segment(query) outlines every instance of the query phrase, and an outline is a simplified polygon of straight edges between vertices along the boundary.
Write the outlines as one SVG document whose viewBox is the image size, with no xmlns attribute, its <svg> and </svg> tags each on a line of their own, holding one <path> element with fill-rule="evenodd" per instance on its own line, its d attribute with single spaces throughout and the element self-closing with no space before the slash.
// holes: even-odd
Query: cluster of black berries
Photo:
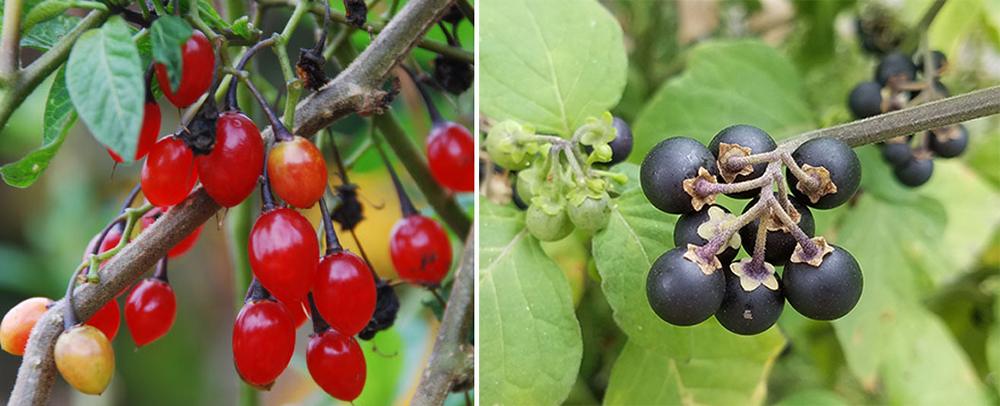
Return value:
<svg viewBox="0 0 1000 406">
<path fill-rule="evenodd" d="M 859 83 L 851 92 L 848 99 L 849 108 L 857 119 L 861 119 L 950 96 L 948 89 L 938 79 L 947 66 L 947 58 L 941 51 L 932 51 L 930 55 L 931 66 L 926 67 L 922 56 L 918 55 L 915 62 L 905 54 L 897 52 L 891 53 L 882 58 L 875 71 L 875 81 Z M 915 134 L 895 138 L 880 144 L 882 156 L 893 168 L 894 175 L 899 182 L 909 187 L 916 187 L 928 182 L 933 172 L 933 157 L 951 158 L 961 155 L 968 145 L 969 135 L 964 125 L 958 124 Z M 928 72 L 932 75 L 929 79 L 921 76 Z"/>
<path fill-rule="evenodd" d="M 735 125 L 722 130 L 707 147 L 692 138 L 676 137 L 662 141 L 649 152 L 640 169 L 641 186 L 646 197 L 653 205 L 664 212 L 681 215 L 674 228 L 674 248 L 661 255 L 653 264 L 647 278 L 647 298 L 654 312 L 667 323 L 683 326 L 696 325 L 714 315 L 723 326 L 734 333 L 748 335 L 761 333 L 776 323 L 787 300 L 801 315 L 818 320 L 834 320 L 846 314 L 859 302 L 863 284 L 860 266 L 845 249 L 827 243 L 823 237 L 814 237 L 815 227 L 810 209 L 829 209 L 847 202 L 859 187 L 861 172 L 860 162 L 852 149 L 841 141 L 830 138 L 818 138 L 803 143 L 790 155 L 796 167 L 786 175 L 792 194 L 787 196 L 778 166 L 780 159 L 775 141 L 763 130 L 747 125 Z M 719 193 L 740 199 L 753 199 L 738 217 L 713 202 Z M 733 262 L 741 245 L 752 257 Z M 776 266 L 785 267 L 781 276 L 775 270 Z"/>
</svg>

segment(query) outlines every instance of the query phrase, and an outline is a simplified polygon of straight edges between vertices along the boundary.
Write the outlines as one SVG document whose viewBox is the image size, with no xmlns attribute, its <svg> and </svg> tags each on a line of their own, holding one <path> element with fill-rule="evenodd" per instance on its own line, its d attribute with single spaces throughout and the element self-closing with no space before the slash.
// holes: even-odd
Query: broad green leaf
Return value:
<svg viewBox="0 0 1000 406">
<path fill-rule="evenodd" d="M 675 136 L 688 136 L 706 143 L 720 130 L 733 124 L 748 124 L 762 128 L 778 139 L 813 128 L 814 122 L 808 106 L 805 102 L 801 79 L 791 63 L 774 49 L 758 41 L 741 40 L 737 41 L 713 41 L 700 44 L 689 52 L 684 73 L 665 83 L 641 111 L 633 127 L 635 136 L 635 148 L 629 160 L 639 163 L 650 148 L 663 139 Z"/>
<path fill-rule="evenodd" d="M 781 347 L 772 345 L 781 341 L 779 334 L 764 334 L 771 339 L 762 340 L 738 336 L 727 332 L 713 320 L 710 327 L 704 325 L 688 329 L 679 328 L 674 340 L 659 348 L 648 348 L 629 341 L 613 366 L 604 404 L 613 405 L 661 404 L 666 405 L 741 405 L 762 403 L 766 394 L 766 377 Z M 738 338 L 719 340 L 723 334 Z"/>
<path fill-rule="evenodd" d="M 886 397 L 895 404 L 981 404 L 985 402 L 982 384 L 969 361 L 941 321 L 923 306 L 920 300 L 932 284 L 933 275 L 928 273 L 928 264 L 945 267 L 946 259 L 933 257 L 939 252 L 936 247 L 953 224 L 947 223 L 948 211 L 939 201 L 923 196 L 907 200 L 884 201 L 875 194 L 864 194 L 846 217 L 833 242 L 849 251 L 861 265 L 865 280 L 864 292 L 858 305 L 851 313 L 834 323 L 849 367 L 867 389 L 882 385 Z M 870 160 L 865 160 L 865 169 L 871 171 Z"/>
<path fill-rule="evenodd" d="M 180 84 L 182 69 L 182 47 L 191 37 L 193 30 L 189 24 L 180 17 L 168 15 L 155 20 L 150 28 L 150 37 L 153 60 L 166 66 L 167 73 L 171 83 L 171 88 L 177 89 Z"/>
<path fill-rule="evenodd" d="M 82 35 L 71 52 L 66 69 L 66 77 L 70 95 L 80 116 L 96 139 L 116 152 L 127 161 L 131 161 L 134 157 L 143 114 L 144 95 L 143 72 L 138 51 L 132 40 L 128 26 L 119 16 L 113 16 L 102 28 L 90 30 Z"/>
<path fill-rule="evenodd" d="M 576 378 L 582 355 L 582 342 L 580 328 L 573 309 L 569 284 L 561 271 L 524 227 L 522 214 L 514 208 L 497 206 L 485 201 L 480 202 L 480 318 L 480 350 L 481 403 L 485 405 L 507 404 L 512 405 L 545 405 L 558 404 L 566 398 Z"/>
<path fill-rule="evenodd" d="M 68 0 L 46 0 L 31 9 L 26 15 L 22 24 L 21 29 L 28 32 L 31 28 L 40 23 L 46 21 L 62 14 L 73 5 Z"/>
<path fill-rule="evenodd" d="M 593 241 L 593 255 L 602 280 L 601 286 L 613 311 L 616 322 L 629 337 L 629 342 L 614 367 L 607 397 L 608 404 L 658 403 L 663 404 L 686 403 L 709 404 L 762 403 L 767 374 L 785 341 L 775 327 L 759 336 L 745 337 L 728 332 L 713 319 L 694 327 L 671 326 L 657 317 L 650 307 L 645 295 L 646 277 L 653 261 L 672 246 L 672 229 L 677 217 L 659 212 L 645 198 L 635 180 L 638 167 L 624 163 L 616 169 L 630 174 L 630 185 L 617 200 L 608 227 L 596 235 Z"/>
<path fill-rule="evenodd" d="M 775 405 L 778 406 L 845 406 L 849 404 L 833 392 L 822 390 L 804 390 L 785 397 Z"/>
<path fill-rule="evenodd" d="M 20 43 L 22 47 L 28 47 L 46 51 L 56 44 L 59 40 L 70 32 L 77 24 L 81 18 L 74 16 L 64 14 L 40 23 L 31 28 L 21 39 Z"/>
<path fill-rule="evenodd" d="M 43 142 L 41 147 L 31 152 L 18 161 L 0 167 L 0 175 L 8 185 L 25 188 L 33 184 L 47 167 L 61 146 L 69 130 L 76 121 L 76 114 L 66 87 L 65 72 L 65 66 L 57 71 L 48 96 L 43 121 Z"/>
<path fill-rule="evenodd" d="M 987 342 L 987 354 L 989 366 L 992 373 L 994 386 L 997 390 L 997 393 L 1000 394 L 1000 323 L 994 323 L 992 331 Z M 994 315 L 1000 315 L 1000 300 L 995 300 L 995 306 Z M 1000 290 L 996 293 L 1000 294 Z"/>
<path fill-rule="evenodd" d="M 481 110 L 486 116 L 497 120 L 512 119 L 532 124 L 541 132 L 569 136 L 588 117 L 596 117 L 618 104 L 626 83 L 627 63 L 622 32 L 617 22 L 599 2 L 594 0 L 558 1 L 511 0 L 483 0 L 481 4 L 481 48 L 480 52 Z"/>
</svg>

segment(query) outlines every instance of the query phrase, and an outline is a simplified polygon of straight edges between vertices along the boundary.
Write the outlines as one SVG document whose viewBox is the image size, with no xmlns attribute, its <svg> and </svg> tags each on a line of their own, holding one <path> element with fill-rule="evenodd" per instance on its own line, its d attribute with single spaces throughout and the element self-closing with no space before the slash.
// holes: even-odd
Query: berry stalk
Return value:
<svg viewBox="0 0 1000 406">
<path fill-rule="evenodd" d="M 782 224 L 803 248 L 805 254 L 809 259 L 820 253 L 820 249 L 796 223 L 784 209 L 780 205 L 777 200 L 772 197 L 767 203 L 772 207 L 772 212 L 777 215 Z M 764 203 L 764 198 L 757 204 Z"/>
</svg>

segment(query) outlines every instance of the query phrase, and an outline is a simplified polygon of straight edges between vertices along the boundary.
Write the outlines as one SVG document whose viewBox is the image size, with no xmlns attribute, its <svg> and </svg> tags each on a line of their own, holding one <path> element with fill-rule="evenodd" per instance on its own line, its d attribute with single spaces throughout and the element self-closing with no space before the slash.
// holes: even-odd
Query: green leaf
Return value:
<svg viewBox="0 0 1000 406">
<path fill-rule="evenodd" d="M 776 404 L 776 406 L 845 406 L 849 404 L 833 392 L 822 390 L 803 390 L 786 397 Z"/>
<path fill-rule="evenodd" d="M 37 24 L 51 19 L 62 14 L 71 7 L 71 3 L 66 0 L 46 0 L 31 9 L 24 18 L 21 29 L 24 31 L 28 31 Z"/>
<path fill-rule="evenodd" d="M 994 386 L 997 390 L 997 393 L 1000 394 L 1000 322 L 994 324 L 992 331 L 987 342 L 987 352 L 988 362 L 993 376 Z M 1000 315 L 1000 299 L 995 299 L 995 306 L 994 315 Z M 1000 297 L 1000 291 L 998 291 L 998 297 Z"/>
<path fill-rule="evenodd" d="M 647 348 L 629 341 L 616 361 L 612 370 L 604 404 L 613 405 L 659 404 L 668 405 L 690 404 L 701 405 L 741 405 L 762 403 L 766 394 L 766 377 L 781 347 L 780 334 L 765 333 L 766 339 L 738 336 L 727 331 L 714 322 L 710 329 L 703 325 L 688 329 L 675 327 L 678 333 L 671 341 L 658 348 Z"/>
<path fill-rule="evenodd" d="M 253 24 L 249 22 L 249 18 L 247 16 L 243 16 L 233 22 L 231 26 L 231 30 L 235 35 L 239 36 L 244 39 L 250 41 L 255 37 L 255 33 L 256 29 L 254 28 Z"/>
<path fill-rule="evenodd" d="M 79 114 L 95 138 L 103 144 L 115 151 L 128 162 L 134 158 L 143 115 L 144 95 L 143 72 L 138 51 L 132 40 L 128 26 L 119 16 L 112 16 L 102 28 L 90 30 L 82 35 L 71 52 L 66 69 L 66 77 L 70 95 Z"/>
<path fill-rule="evenodd" d="M 574 313 L 569 285 L 564 274 L 544 252 L 537 241 L 525 229 L 521 212 L 509 207 L 499 207 L 481 199 L 480 216 L 480 336 L 481 403 L 486 404 L 558 404 L 566 398 L 576 378 L 582 355 L 582 341 L 580 328 Z"/>
<path fill-rule="evenodd" d="M 880 385 L 891 404 L 985 404 L 983 386 L 967 357 L 941 321 L 924 307 L 921 301 L 933 284 L 933 267 L 949 267 L 947 256 L 941 258 L 939 245 L 955 224 L 948 222 L 948 209 L 939 201 L 911 191 L 911 199 L 883 200 L 878 193 L 863 194 L 850 213 L 845 216 L 833 242 L 849 251 L 861 265 L 865 280 L 864 292 L 858 305 L 851 313 L 834 323 L 836 332 L 851 370 L 866 388 L 872 389 Z M 865 159 L 866 177 L 877 166 L 870 165 L 871 159 Z M 963 250 L 963 255 L 972 255 L 971 251 Z M 976 237 L 985 240 L 989 234 Z M 960 178 L 946 181 L 962 182 Z"/>
<path fill-rule="evenodd" d="M 712 41 L 701 43 L 690 51 L 684 73 L 670 80 L 660 88 L 639 114 L 634 125 L 635 148 L 629 160 L 639 163 L 650 148 L 663 139 L 675 136 L 688 136 L 706 143 L 720 130 L 733 124 L 749 124 L 764 129 L 777 139 L 813 128 L 814 122 L 804 98 L 801 79 L 788 59 L 769 46 L 754 40 Z"/>
<path fill-rule="evenodd" d="M 157 18 L 150 27 L 150 36 L 153 60 L 166 66 L 168 76 L 170 80 L 172 89 L 177 89 L 180 84 L 182 69 L 182 46 L 192 37 L 193 30 L 189 24 L 180 17 L 170 15 Z"/>
<path fill-rule="evenodd" d="M 508 0 L 483 0 L 480 8 L 482 17 L 480 51 L 481 111 L 494 120 L 512 119 L 533 125 L 541 132 L 569 136 L 588 117 L 596 117 L 617 104 L 624 90 L 627 66 L 622 31 L 616 20 L 596 0 L 557 1 Z"/>
<path fill-rule="evenodd" d="M 762 403 L 767 374 L 785 341 L 775 328 L 757 336 L 745 337 L 728 332 L 713 319 L 694 327 L 674 327 L 659 319 L 651 309 L 645 295 L 646 277 L 653 261 L 672 246 L 673 227 L 676 217 L 658 211 L 646 199 L 636 181 L 638 169 L 635 165 L 623 164 L 615 168 L 630 175 L 629 186 L 617 200 L 608 227 L 596 235 L 593 241 L 593 256 L 602 279 L 601 286 L 614 313 L 615 320 L 630 339 L 614 367 L 606 399 L 608 404 L 674 404 L 678 403 L 725 404 Z"/>
<path fill-rule="evenodd" d="M 46 51 L 56 44 L 59 40 L 75 28 L 80 20 L 79 17 L 63 14 L 38 24 L 33 27 L 21 38 L 20 46 L 34 48 L 42 51 Z"/>
<path fill-rule="evenodd" d="M 45 170 L 61 146 L 69 130 L 76 121 L 76 114 L 72 104 L 66 87 L 65 72 L 65 67 L 58 70 L 51 86 L 46 104 L 43 123 L 43 142 L 41 147 L 31 152 L 18 161 L 0 167 L 0 174 L 6 183 L 14 187 L 25 188 L 31 186 Z"/>
</svg>

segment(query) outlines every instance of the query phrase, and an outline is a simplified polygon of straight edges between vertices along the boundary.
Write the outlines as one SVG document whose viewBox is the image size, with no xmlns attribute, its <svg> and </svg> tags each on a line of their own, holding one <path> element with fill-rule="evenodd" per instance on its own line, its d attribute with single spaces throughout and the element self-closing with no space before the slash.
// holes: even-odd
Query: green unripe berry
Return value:
<svg viewBox="0 0 1000 406">
<path fill-rule="evenodd" d="M 567 215 L 564 205 L 552 202 L 544 198 L 535 198 L 527 210 L 526 219 L 526 226 L 529 232 L 536 238 L 542 241 L 555 241 L 563 239 L 571 233 L 573 229 L 573 225 Z"/>
<path fill-rule="evenodd" d="M 535 132 L 532 128 L 523 126 L 515 121 L 508 120 L 498 123 L 492 127 L 487 135 L 485 142 L 486 148 L 491 160 L 498 165 L 509 170 L 521 170 L 527 168 L 531 161 L 530 147 L 528 148 L 519 141 L 519 137 L 526 135 L 530 135 Z"/>
<path fill-rule="evenodd" d="M 571 222 L 580 229 L 589 233 L 594 233 L 606 227 L 610 218 L 610 198 L 606 192 L 598 198 L 591 196 L 587 196 L 578 204 L 570 204 L 568 210 L 568 215 Z"/>
</svg>

